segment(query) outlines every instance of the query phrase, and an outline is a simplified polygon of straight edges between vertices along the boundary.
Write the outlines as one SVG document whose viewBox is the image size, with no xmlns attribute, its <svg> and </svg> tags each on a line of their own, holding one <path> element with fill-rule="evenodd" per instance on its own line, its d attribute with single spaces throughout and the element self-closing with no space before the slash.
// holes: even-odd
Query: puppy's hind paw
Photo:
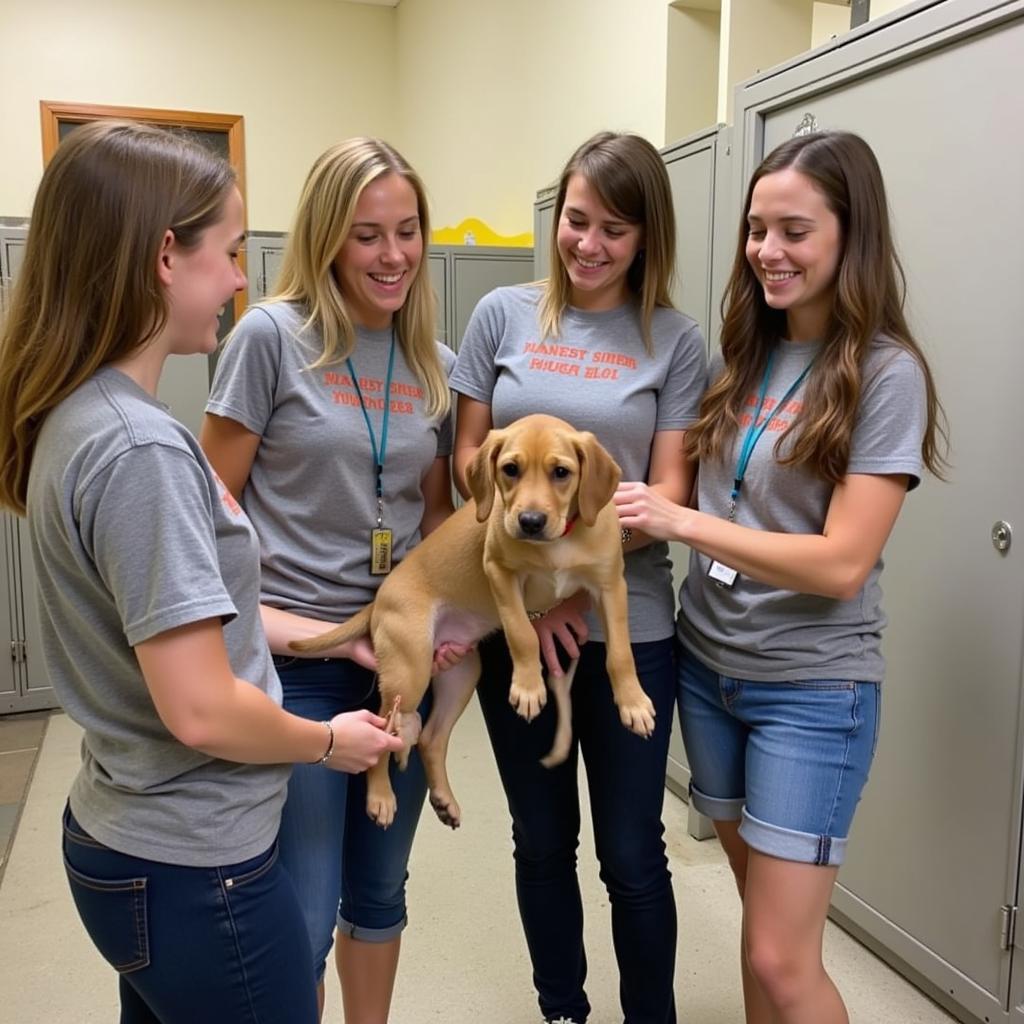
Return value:
<svg viewBox="0 0 1024 1024">
<path fill-rule="evenodd" d="M 649 738 L 653 734 L 655 726 L 655 710 L 653 704 L 647 696 L 643 695 L 642 700 L 619 706 L 620 719 L 623 725 L 632 732 L 645 738 Z"/>
<path fill-rule="evenodd" d="M 531 722 L 540 712 L 547 702 L 547 691 L 543 684 L 538 688 L 525 688 L 513 683 L 509 692 L 509 702 L 520 716 Z"/>
<path fill-rule="evenodd" d="M 451 793 L 431 792 L 429 796 L 430 802 L 441 823 L 453 829 L 459 828 L 461 823 L 461 809 Z"/>
</svg>

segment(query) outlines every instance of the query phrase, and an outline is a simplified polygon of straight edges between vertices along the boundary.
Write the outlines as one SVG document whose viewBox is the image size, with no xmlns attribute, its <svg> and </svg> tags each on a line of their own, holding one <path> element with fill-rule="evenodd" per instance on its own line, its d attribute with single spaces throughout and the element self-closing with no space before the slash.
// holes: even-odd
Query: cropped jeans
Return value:
<svg viewBox="0 0 1024 1024">
<path fill-rule="evenodd" d="M 365 942 L 388 942 L 400 935 L 407 922 L 405 893 L 409 855 L 426 793 L 426 780 L 417 748 L 412 749 L 406 771 L 400 771 L 393 758 L 389 767 L 398 807 L 394 823 L 384 831 L 366 815 L 366 775 L 337 772 L 318 765 L 295 765 L 282 817 L 280 844 L 282 861 L 292 877 L 309 930 L 315 976 L 322 978 L 335 930 Z M 283 688 L 283 707 L 292 713 L 313 720 L 328 720 L 336 714 L 363 708 L 378 712 L 380 700 L 373 673 L 348 659 L 303 659 L 274 656 Z"/>
</svg>

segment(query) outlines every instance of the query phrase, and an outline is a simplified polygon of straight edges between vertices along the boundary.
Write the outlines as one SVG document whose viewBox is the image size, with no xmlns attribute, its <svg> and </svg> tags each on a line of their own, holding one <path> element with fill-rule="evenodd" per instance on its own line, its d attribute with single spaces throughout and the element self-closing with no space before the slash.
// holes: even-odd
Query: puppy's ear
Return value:
<svg viewBox="0 0 1024 1024">
<path fill-rule="evenodd" d="M 578 432 L 573 440 L 580 468 L 580 480 L 577 498 L 580 516 L 586 526 L 592 526 L 602 508 L 611 501 L 621 476 L 620 468 L 591 432 Z"/>
<path fill-rule="evenodd" d="M 479 522 L 484 522 L 489 516 L 493 506 L 495 489 L 496 463 L 505 439 L 505 431 L 491 430 L 474 456 L 466 471 L 466 481 L 468 489 L 476 504 L 476 517 Z"/>
</svg>

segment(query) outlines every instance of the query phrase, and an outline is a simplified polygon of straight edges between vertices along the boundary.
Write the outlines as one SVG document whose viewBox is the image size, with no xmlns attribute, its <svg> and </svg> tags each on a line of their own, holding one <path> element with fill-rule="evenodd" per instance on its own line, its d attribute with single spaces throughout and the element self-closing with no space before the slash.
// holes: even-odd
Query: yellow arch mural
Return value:
<svg viewBox="0 0 1024 1024">
<path fill-rule="evenodd" d="M 474 244 L 482 246 L 529 248 L 533 246 L 533 237 L 532 232 L 511 236 L 500 235 L 479 219 L 470 217 L 453 227 L 445 227 L 433 230 L 431 236 L 432 243 L 442 245 L 457 245 Z"/>
</svg>

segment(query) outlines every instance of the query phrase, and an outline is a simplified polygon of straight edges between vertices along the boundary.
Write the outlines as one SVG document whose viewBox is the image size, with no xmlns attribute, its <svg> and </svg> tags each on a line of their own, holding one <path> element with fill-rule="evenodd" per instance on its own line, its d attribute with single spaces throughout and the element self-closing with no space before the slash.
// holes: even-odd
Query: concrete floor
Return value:
<svg viewBox="0 0 1024 1024">
<path fill-rule="evenodd" d="M 409 888 L 410 917 L 391 1019 L 402 1024 L 489 1022 L 493 1024 L 533 1024 L 540 1020 L 515 905 L 507 812 L 475 701 L 456 730 L 450 762 L 451 777 L 464 812 L 464 827 L 452 834 L 425 811 L 413 855 Z M 68 786 L 77 769 L 80 731 L 65 715 L 50 718 L 0 884 L 0 1023 L 21 1024 L 110 1022 L 117 1019 L 116 979 L 90 944 L 75 913 L 61 868 L 59 820 Z M 680 1021 L 686 1024 L 736 1024 L 743 1019 L 737 960 L 739 905 L 718 841 L 696 842 L 686 834 L 686 804 L 667 794 L 665 820 L 680 923 L 676 984 Z M 846 1000 L 854 1024 L 947 1024 L 955 1020 L 854 940 L 829 923 L 826 934 L 826 962 Z M 597 873 L 586 824 L 581 856 L 581 882 L 586 902 L 591 1024 L 621 1022 L 608 920 L 608 902 Z M 326 1022 L 341 1022 L 338 985 L 329 968 Z M 4 780 L 8 779 L 7 755 L 0 753 Z"/>
</svg>

